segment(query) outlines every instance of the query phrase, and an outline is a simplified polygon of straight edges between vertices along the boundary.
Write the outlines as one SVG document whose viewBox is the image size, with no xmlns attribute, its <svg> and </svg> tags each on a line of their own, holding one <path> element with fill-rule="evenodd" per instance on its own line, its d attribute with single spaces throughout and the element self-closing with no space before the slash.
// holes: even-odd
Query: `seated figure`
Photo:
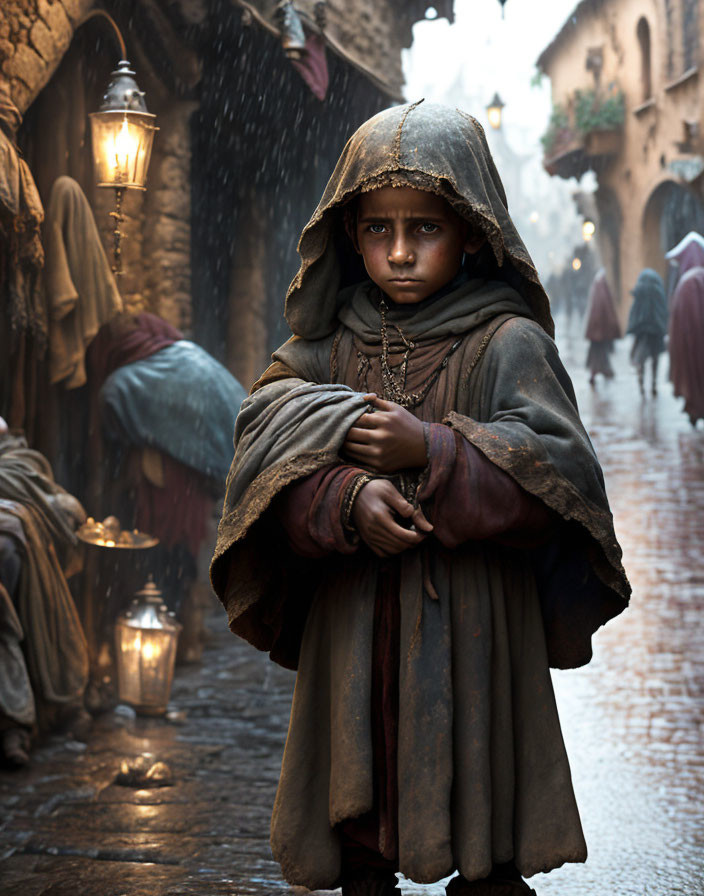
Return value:
<svg viewBox="0 0 704 896">
<path fill-rule="evenodd" d="M 32 735 L 59 725 L 66 726 L 75 736 L 84 731 L 88 718 L 83 706 L 83 696 L 88 678 L 88 654 L 84 634 L 64 573 L 64 567 L 76 542 L 74 530 L 85 518 L 82 505 L 54 481 L 51 467 L 42 454 L 28 448 L 25 438 L 10 433 L 4 420 L 0 417 L 0 758 L 14 765 L 26 764 Z"/>
</svg>

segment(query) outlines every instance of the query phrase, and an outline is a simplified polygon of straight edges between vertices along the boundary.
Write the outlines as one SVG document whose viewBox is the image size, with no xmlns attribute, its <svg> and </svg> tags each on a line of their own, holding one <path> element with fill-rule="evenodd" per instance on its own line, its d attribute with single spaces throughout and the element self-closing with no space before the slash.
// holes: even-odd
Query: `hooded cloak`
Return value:
<svg viewBox="0 0 704 896">
<path fill-rule="evenodd" d="M 470 881 L 486 876 L 494 863 L 513 860 L 525 876 L 586 857 L 547 665 L 570 667 L 590 661 L 592 632 L 626 606 L 629 594 L 598 462 L 577 413 L 573 390 L 550 336 L 553 327 L 544 290 L 506 210 L 504 193 L 479 124 L 461 112 L 423 103 L 390 109 L 370 120 L 351 138 L 299 245 L 302 266 L 288 293 L 286 315 L 295 335 L 274 354 L 274 362 L 242 405 L 235 429 L 235 453 L 210 576 L 234 631 L 298 672 L 288 738 L 272 822 L 272 848 L 287 881 L 314 889 L 335 886 L 340 874 L 340 844 L 335 825 L 372 809 L 373 789 L 370 707 L 373 615 L 381 562 L 366 549 L 305 562 L 290 552 L 272 505 L 287 485 L 330 464 L 341 464 L 340 451 L 349 428 L 362 412 L 368 376 L 378 382 L 381 347 L 378 289 L 364 280 L 342 230 L 341 209 L 357 193 L 391 183 L 435 191 L 485 233 L 494 259 L 494 279 L 466 275 L 416 307 L 388 309 L 389 363 L 400 363 L 406 340 L 414 344 L 407 367 L 409 390 L 426 381 L 442 360 L 442 368 L 413 414 L 459 434 L 561 519 L 546 548 L 530 552 L 479 540 L 448 546 L 433 538 L 398 556 L 401 661 L 398 755 L 399 870 L 418 882 L 432 882 L 458 869 Z M 433 458 L 416 482 L 416 500 L 430 501 L 438 478 Z"/>
<path fill-rule="evenodd" d="M 684 409 L 693 425 L 704 416 L 704 267 L 693 267 L 686 272 L 679 281 L 672 300 L 669 332 L 670 380 L 672 381 L 675 395 L 685 399 Z"/>
<path fill-rule="evenodd" d="M 704 267 L 704 238 L 698 233 L 694 231 L 690 231 L 677 245 L 666 253 L 665 258 L 669 261 L 673 261 L 677 263 L 677 271 L 678 281 L 689 270 L 694 267 Z"/>
<path fill-rule="evenodd" d="M 602 268 L 596 274 L 590 290 L 588 301 L 586 330 L 585 335 L 588 340 L 597 342 L 606 341 L 610 342 L 621 337 L 621 329 L 616 312 L 613 299 L 606 276 L 606 271 Z"/>
<path fill-rule="evenodd" d="M 337 328 L 337 313 L 342 301 L 340 290 L 367 277 L 345 234 L 340 210 L 355 195 L 392 184 L 411 186 L 441 195 L 463 217 L 485 235 L 503 280 L 511 284 L 527 303 L 533 315 L 550 336 L 555 335 L 548 300 L 532 260 L 509 215 L 505 192 L 487 145 L 483 129 L 477 120 L 461 111 L 422 100 L 411 105 L 399 106 L 379 113 L 362 125 L 348 141 L 316 210 L 302 233 L 298 248 L 302 262 L 286 296 L 286 319 L 293 333 L 311 340 L 327 336 Z"/>
<path fill-rule="evenodd" d="M 637 337 L 644 336 L 658 336 L 663 337 L 667 330 L 667 308 L 663 283 L 659 274 L 654 270 L 647 268 L 641 271 L 636 284 L 632 292 L 634 298 L 629 314 L 627 332 Z"/>
</svg>

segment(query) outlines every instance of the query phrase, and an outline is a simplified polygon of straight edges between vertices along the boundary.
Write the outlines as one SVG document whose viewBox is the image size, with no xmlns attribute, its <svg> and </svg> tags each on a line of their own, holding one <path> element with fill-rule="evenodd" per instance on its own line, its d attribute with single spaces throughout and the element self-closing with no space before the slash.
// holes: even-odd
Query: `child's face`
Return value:
<svg viewBox="0 0 704 896">
<path fill-rule="evenodd" d="M 386 293 L 393 302 L 400 304 L 417 304 L 447 284 L 459 272 L 463 253 L 475 254 L 484 243 L 484 237 L 470 236 L 469 225 L 443 198 L 432 193 L 408 187 L 393 187 L 389 186 L 362 194 L 359 199 L 356 224 L 356 244 L 372 281 Z"/>
</svg>

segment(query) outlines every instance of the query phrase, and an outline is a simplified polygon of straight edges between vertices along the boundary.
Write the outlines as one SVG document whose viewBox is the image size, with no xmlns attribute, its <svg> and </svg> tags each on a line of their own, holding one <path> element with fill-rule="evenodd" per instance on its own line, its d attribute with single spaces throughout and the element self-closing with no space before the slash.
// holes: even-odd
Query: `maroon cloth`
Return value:
<svg viewBox="0 0 704 896">
<path fill-rule="evenodd" d="M 300 60 L 292 60 L 293 66 L 297 69 L 315 97 L 321 101 L 325 100 L 329 84 L 329 74 L 327 62 L 325 42 L 321 35 L 315 34 L 309 34 L 306 38 L 304 52 Z"/>
<path fill-rule="evenodd" d="M 684 409 L 693 424 L 700 418 L 704 418 L 704 267 L 691 268 L 680 280 L 672 299 L 669 329 L 670 378 L 673 384 L 675 395 L 683 397 L 685 401 Z"/>
<path fill-rule="evenodd" d="M 678 263 L 678 281 L 690 270 L 696 267 L 704 267 L 704 247 L 695 239 L 691 239 L 677 256 L 671 256 L 676 259 Z"/>
<path fill-rule="evenodd" d="M 120 314 L 101 327 L 89 346 L 87 353 L 87 360 L 91 378 L 98 389 L 112 372 L 125 365 L 149 357 L 158 351 L 184 338 L 182 333 L 162 318 L 147 312 L 143 312 L 136 314 Z"/>
<path fill-rule="evenodd" d="M 155 486 L 143 474 L 139 478 L 136 498 L 135 525 L 139 530 L 155 535 L 168 549 L 180 544 L 187 548 L 192 557 L 196 557 L 206 533 L 207 521 L 212 511 L 213 500 L 209 497 L 201 475 L 162 452 L 164 487 Z"/>
<path fill-rule="evenodd" d="M 343 465 L 326 467 L 288 487 L 277 500 L 276 511 L 287 534 L 292 549 L 301 556 L 315 558 L 336 551 L 342 553 L 354 553 L 357 547 L 357 541 L 348 537 L 342 522 L 342 504 L 347 488 L 355 477 L 365 471 L 355 467 Z"/>
<path fill-rule="evenodd" d="M 419 491 L 419 498 L 434 529 L 433 534 L 445 547 L 453 548 L 469 540 L 494 539 L 511 546 L 528 547 L 542 542 L 553 518 L 553 514 L 542 501 L 523 490 L 509 475 L 498 468 L 466 439 L 443 424 L 425 424 L 429 458 L 429 475 Z"/>
<path fill-rule="evenodd" d="M 596 342 L 609 341 L 621 338 L 621 329 L 611 293 L 606 277 L 605 271 L 601 269 L 596 275 L 591 286 L 588 301 L 586 332 L 586 338 Z"/>
<path fill-rule="evenodd" d="M 494 539 L 513 546 L 528 547 L 543 541 L 554 517 L 550 510 L 538 499 L 528 493 L 459 434 L 443 424 L 424 424 L 429 463 L 418 495 L 428 519 L 434 524 L 433 535 L 447 548 L 453 548 L 471 539 Z M 397 753 L 400 652 L 400 565 L 395 557 L 381 563 L 375 600 L 372 658 L 372 699 L 371 710 L 374 789 L 373 810 L 358 818 L 347 820 L 338 826 L 341 842 L 343 875 L 362 867 L 393 871 L 398 869 L 397 807 L 398 803 Z M 294 551 L 308 557 L 319 557 L 337 550 L 349 554 L 360 548 L 348 540 L 340 517 L 344 491 L 360 470 L 351 466 L 328 467 L 290 486 L 280 497 L 277 511 Z"/>
</svg>

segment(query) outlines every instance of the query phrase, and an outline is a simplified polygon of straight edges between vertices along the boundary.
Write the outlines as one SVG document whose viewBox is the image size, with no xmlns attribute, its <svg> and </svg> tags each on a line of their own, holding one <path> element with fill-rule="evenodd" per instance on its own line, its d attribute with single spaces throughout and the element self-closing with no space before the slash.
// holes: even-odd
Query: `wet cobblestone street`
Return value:
<svg viewBox="0 0 704 896">
<path fill-rule="evenodd" d="M 666 358 L 661 361 L 658 397 L 641 400 L 623 340 L 614 361 L 617 379 L 591 390 L 582 364 L 587 350 L 575 324 L 572 335 L 563 326 L 557 342 L 576 385 L 581 413 L 601 459 L 633 592 L 632 607 L 595 637 L 595 660 L 585 669 L 554 674 L 557 698 L 590 855 L 586 866 L 569 866 L 530 881 L 539 896 L 704 896 L 704 429 L 694 432 L 667 384 Z M 171 701 L 181 720 L 139 720 L 121 713 L 99 717 L 86 745 L 56 736 L 37 749 L 27 771 L 0 773 L 0 895 L 13 896 L 292 896 L 268 850 L 268 824 L 285 735 L 293 677 L 229 634 L 223 614 L 214 608 L 203 665 L 178 669 Z M 172 787 L 137 791 L 113 784 L 121 760 L 144 752 L 168 763 L 176 780 Z M 443 886 L 419 887 L 404 881 L 402 893 L 441 896 Z"/>
</svg>

